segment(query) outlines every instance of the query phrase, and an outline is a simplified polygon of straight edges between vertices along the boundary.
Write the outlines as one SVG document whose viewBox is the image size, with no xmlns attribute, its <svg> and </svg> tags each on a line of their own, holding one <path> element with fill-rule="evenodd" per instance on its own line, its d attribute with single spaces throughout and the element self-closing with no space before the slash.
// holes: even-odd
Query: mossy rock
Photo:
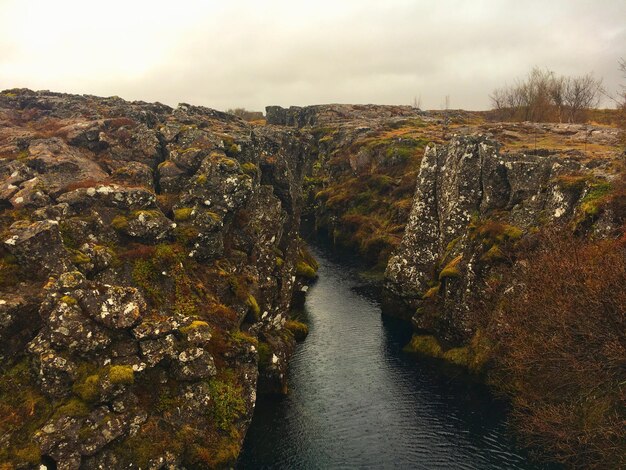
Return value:
<svg viewBox="0 0 626 470">
<path fill-rule="evenodd" d="M 439 274 L 439 279 L 440 281 L 446 278 L 456 278 L 460 276 L 460 270 L 458 266 L 462 258 L 462 255 L 459 255 L 447 264 Z"/>
<path fill-rule="evenodd" d="M 481 259 L 488 262 L 493 262 L 500 261 L 506 259 L 506 257 L 502 251 L 497 244 L 494 244 L 487 252 L 482 255 Z"/>
<path fill-rule="evenodd" d="M 180 328 L 180 332 L 186 335 L 194 331 L 194 330 L 203 329 L 209 329 L 209 325 L 207 322 L 199 320 L 194 320 L 193 322 L 185 326 Z"/>
<path fill-rule="evenodd" d="M 91 262 L 91 258 L 87 255 L 77 250 L 72 250 L 72 262 L 77 265 L 87 264 Z"/>
<path fill-rule="evenodd" d="M 448 350 L 444 352 L 442 358 L 448 362 L 463 367 L 467 367 L 469 363 L 470 353 L 469 348 L 466 346 L 462 347 L 454 348 Z"/>
<path fill-rule="evenodd" d="M 54 412 L 53 417 L 61 417 L 65 416 L 74 417 L 83 417 L 88 415 L 90 411 L 90 408 L 86 402 L 78 398 L 75 397 L 70 399 L 66 402 L 56 408 Z"/>
<path fill-rule="evenodd" d="M 84 401 L 89 403 L 93 403 L 99 398 L 100 394 L 101 387 L 100 376 L 97 374 L 87 376 L 83 381 L 77 382 L 73 386 L 73 392 L 77 395 Z"/>
<path fill-rule="evenodd" d="M 256 299 L 253 295 L 250 294 L 247 299 L 247 303 L 254 317 L 257 322 L 260 318 L 260 313 L 261 313 L 259 305 Z"/>
<path fill-rule="evenodd" d="M 420 335 L 414 334 L 409 344 L 404 347 L 402 351 L 413 353 L 423 354 L 431 357 L 440 358 L 443 353 L 441 346 L 436 338 L 431 335 Z"/>
<path fill-rule="evenodd" d="M 257 338 L 243 331 L 238 330 L 230 334 L 232 340 L 239 344 L 243 343 L 247 343 L 252 345 L 258 348 L 259 343 Z"/>
<path fill-rule="evenodd" d="M 175 221 L 180 222 L 189 220 L 193 215 L 194 213 L 194 208 L 186 207 L 184 208 L 180 208 L 173 211 Z"/>
<path fill-rule="evenodd" d="M 267 342 L 259 341 L 258 345 L 259 365 L 259 370 L 263 370 L 269 367 L 271 363 L 272 351 L 270 346 Z"/>
<path fill-rule="evenodd" d="M 295 320 L 288 320 L 285 324 L 285 328 L 293 334 L 296 341 L 301 342 L 306 338 L 309 332 L 309 329 L 307 325 L 299 321 Z"/>
<path fill-rule="evenodd" d="M 109 368 L 106 376 L 112 383 L 117 385 L 121 384 L 126 385 L 130 385 L 134 383 L 134 371 L 132 366 L 126 365 L 114 365 Z"/>
<path fill-rule="evenodd" d="M 193 243 L 197 239 L 200 234 L 199 230 L 191 225 L 178 225 L 174 230 L 175 237 L 177 242 L 181 244 L 186 245 Z"/>
<path fill-rule="evenodd" d="M 259 171 L 257 165 L 254 165 L 256 164 L 250 162 L 246 162 L 241 165 L 241 168 L 244 173 L 249 175 L 253 177 L 257 176 Z"/>
<path fill-rule="evenodd" d="M 317 278 L 317 274 L 315 269 L 310 265 L 304 261 L 299 261 L 296 265 L 296 275 L 302 277 L 306 279 L 312 280 Z"/>
<path fill-rule="evenodd" d="M 77 300 L 73 297 L 68 295 L 64 295 L 58 300 L 61 300 L 59 301 L 68 305 L 75 305 L 77 304 Z"/>
<path fill-rule="evenodd" d="M 118 215 L 112 220 L 111 224 L 114 229 L 120 231 L 127 229 L 129 222 L 128 217 L 127 217 L 123 215 Z"/>
</svg>

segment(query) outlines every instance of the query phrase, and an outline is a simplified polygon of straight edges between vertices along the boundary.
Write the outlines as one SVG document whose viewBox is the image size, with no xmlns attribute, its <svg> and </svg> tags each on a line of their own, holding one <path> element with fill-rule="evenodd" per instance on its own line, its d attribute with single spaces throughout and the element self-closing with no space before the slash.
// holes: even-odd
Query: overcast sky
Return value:
<svg viewBox="0 0 626 470">
<path fill-rule="evenodd" d="M 167 1 L 149 0 L 0 0 L 0 89 L 20 87 L 158 101 L 171 105 L 186 102 L 222 109 L 237 107 L 259 110 L 270 104 L 301 105 L 336 102 L 352 103 L 409 104 L 420 95 L 423 108 L 439 109 L 449 94 L 452 108 L 488 109 L 491 90 L 524 75 L 534 66 L 545 67 L 562 74 L 581 75 L 593 71 L 611 92 L 624 82 L 617 67 L 620 56 L 626 58 L 626 0 L 542 0 L 427 1 L 413 0 L 266 0 L 175 0 Z"/>
</svg>

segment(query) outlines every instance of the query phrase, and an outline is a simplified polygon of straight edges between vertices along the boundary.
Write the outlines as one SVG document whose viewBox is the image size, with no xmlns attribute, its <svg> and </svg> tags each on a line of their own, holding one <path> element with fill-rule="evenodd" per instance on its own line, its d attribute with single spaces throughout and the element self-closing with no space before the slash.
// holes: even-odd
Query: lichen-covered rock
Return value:
<svg viewBox="0 0 626 470">
<path fill-rule="evenodd" d="M 40 275 L 46 275 L 66 271 L 70 265 L 69 255 L 62 242 L 57 221 L 47 220 L 31 223 L 20 221 L 12 224 L 4 241 L 5 248 L 16 257 L 18 261 Z"/>
<path fill-rule="evenodd" d="M 385 274 L 386 312 L 408 314 L 417 329 L 436 332 L 439 337 L 452 342 L 466 341 L 473 333 L 466 319 L 478 294 L 486 289 L 485 282 L 492 267 L 507 260 L 503 250 L 508 249 L 533 227 L 572 219 L 578 204 L 588 192 L 585 188 L 587 183 L 601 187 L 604 176 L 601 167 L 596 173 L 577 159 L 554 155 L 530 155 L 522 153 L 500 153 L 496 142 L 483 135 L 453 137 L 448 145 L 431 145 L 427 147 L 420 166 L 413 205 L 401 244 L 390 259 Z M 571 174 L 583 174 L 576 189 L 562 179 Z M 436 314 L 430 309 L 423 309 L 424 304 L 432 304 L 435 297 L 439 301 Z"/>
<path fill-rule="evenodd" d="M 302 202 L 302 182 L 315 150 L 308 134 L 272 127 L 254 127 L 233 116 L 210 109 L 183 104 L 174 109 L 158 104 L 23 90 L 0 93 L 0 259 L 0 402 L 4 403 L 7 388 L 33 401 L 36 413 L 21 413 L 12 433 L 0 438 L 0 459 L 19 469 L 34 465 L 39 455 L 58 468 L 218 468 L 233 466 L 254 410 L 260 367 L 262 383 L 272 382 L 271 392 L 286 390 L 286 365 L 294 344 L 284 326 L 295 287 L 295 264 L 302 242 L 298 236 Z M 270 342 L 277 360 L 268 368 L 259 364 L 258 337 Z M 8 373 L 17 363 L 33 380 L 17 384 Z M 19 450 L 26 441 L 33 449 L 27 462 Z M 0 423 L 16 417 L 0 405 Z"/>
<path fill-rule="evenodd" d="M 182 351 L 176 356 L 175 361 L 174 369 L 177 376 L 180 380 L 195 380 L 210 377 L 215 375 L 217 371 L 212 356 L 204 349 L 196 347 L 192 347 Z"/>
<path fill-rule="evenodd" d="M 76 304 L 76 300 L 73 297 L 67 296 L 61 299 L 47 317 L 46 322 L 49 329 L 49 337 L 52 343 L 73 350 L 84 352 L 86 353 L 103 349 L 111 342 L 110 336 L 92 320 L 85 316 L 81 308 Z"/>
<path fill-rule="evenodd" d="M 131 287 L 109 286 L 102 286 L 104 287 L 76 291 L 76 295 L 81 306 L 87 314 L 97 322 L 114 329 L 129 328 L 138 323 L 142 315 L 146 309 L 146 304 L 144 299 L 140 292 L 135 288 Z"/>
</svg>

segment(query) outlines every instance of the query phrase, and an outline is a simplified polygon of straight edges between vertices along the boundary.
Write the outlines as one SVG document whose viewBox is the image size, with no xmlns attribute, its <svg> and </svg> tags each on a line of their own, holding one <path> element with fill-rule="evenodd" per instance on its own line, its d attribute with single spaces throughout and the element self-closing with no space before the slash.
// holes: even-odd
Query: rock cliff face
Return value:
<svg viewBox="0 0 626 470">
<path fill-rule="evenodd" d="M 229 465 L 236 456 L 254 408 L 256 391 L 284 392 L 286 365 L 295 341 L 285 326 L 292 295 L 303 285 L 295 270 L 303 249 L 298 233 L 302 204 L 301 181 L 310 164 L 311 144 L 305 136 L 270 126 L 255 129 L 232 115 L 184 104 L 175 109 L 159 104 L 11 89 L 0 94 L 0 358 L 0 461 L 22 468 L 43 463 L 62 468 L 160 468 L 165 465 L 199 468 Z"/>
<path fill-rule="evenodd" d="M 610 213 L 605 213 L 602 220 L 596 220 L 592 200 L 603 192 L 611 178 L 608 161 L 596 160 L 585 163 L 582 154 L 561 155 L 542 151 L 538 156 L 521 153 L 500 153 L 496 142 L 484 136 L 454 137 L 448 145 L 431 145 L 426 148 L 419 172 L 413 205 L 401 244 L 389 261 L 385 274 L 388 313 L 408 314 L 417 330 L 434 333 L 441 340 L 456 344 L 466 342 L 474 332 L 467 320 L 473 302 L 486 291 L 489 277 L 500 271 L 515 269 L 515 263 L 510 255 L 513 247 L 523 235 L 547 224 L 561 221 L 577 224 L 582 228 L 594 219 L 594 231 L 608 231 L 612 223 Z M 436 313 L 424 306 L 437 303 Z M 588 206 L 579 207 L 583 199 Z"/>
</svg>

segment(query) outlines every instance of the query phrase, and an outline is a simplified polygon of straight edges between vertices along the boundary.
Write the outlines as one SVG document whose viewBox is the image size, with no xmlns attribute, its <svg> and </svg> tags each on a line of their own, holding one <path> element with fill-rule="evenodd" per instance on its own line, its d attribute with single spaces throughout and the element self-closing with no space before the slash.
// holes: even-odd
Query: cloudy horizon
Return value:
<svg viewBox="0 0 626 470">
<path fill-rule="evenodd" d="M 176 2 L 110 0 L 98 8 L 75 0 L 46 1 L 0 0 L 0 89 L 20 87 L 105 96 L 117 95 L 130 100 L 159 101 L 170 105 L 185 102 L 221 109 L 240 107 L 258 111 L 271 104 L 286 106 L 331 103 L 411 104 L 419 98 L 424 109 L 440 109 L 449 95 L 450 107 L 477 110 L 490 108 L 489 95 L 494 89 L 524 77 L 532 67 L 548 68 L 559 74 L 579 76 L 591 72 L 602 80 L 608 92 L 615 93 L 624 81 L 618 69 L 618 60 L 626 55 L 626 2 L 569 0 L 546 2 L 480 1 L 423 1 L 319 0 L 313 3 L 279 0 L 260 2 L 237 0 L 226 2 L 180 0 Z"/>
</svg>

